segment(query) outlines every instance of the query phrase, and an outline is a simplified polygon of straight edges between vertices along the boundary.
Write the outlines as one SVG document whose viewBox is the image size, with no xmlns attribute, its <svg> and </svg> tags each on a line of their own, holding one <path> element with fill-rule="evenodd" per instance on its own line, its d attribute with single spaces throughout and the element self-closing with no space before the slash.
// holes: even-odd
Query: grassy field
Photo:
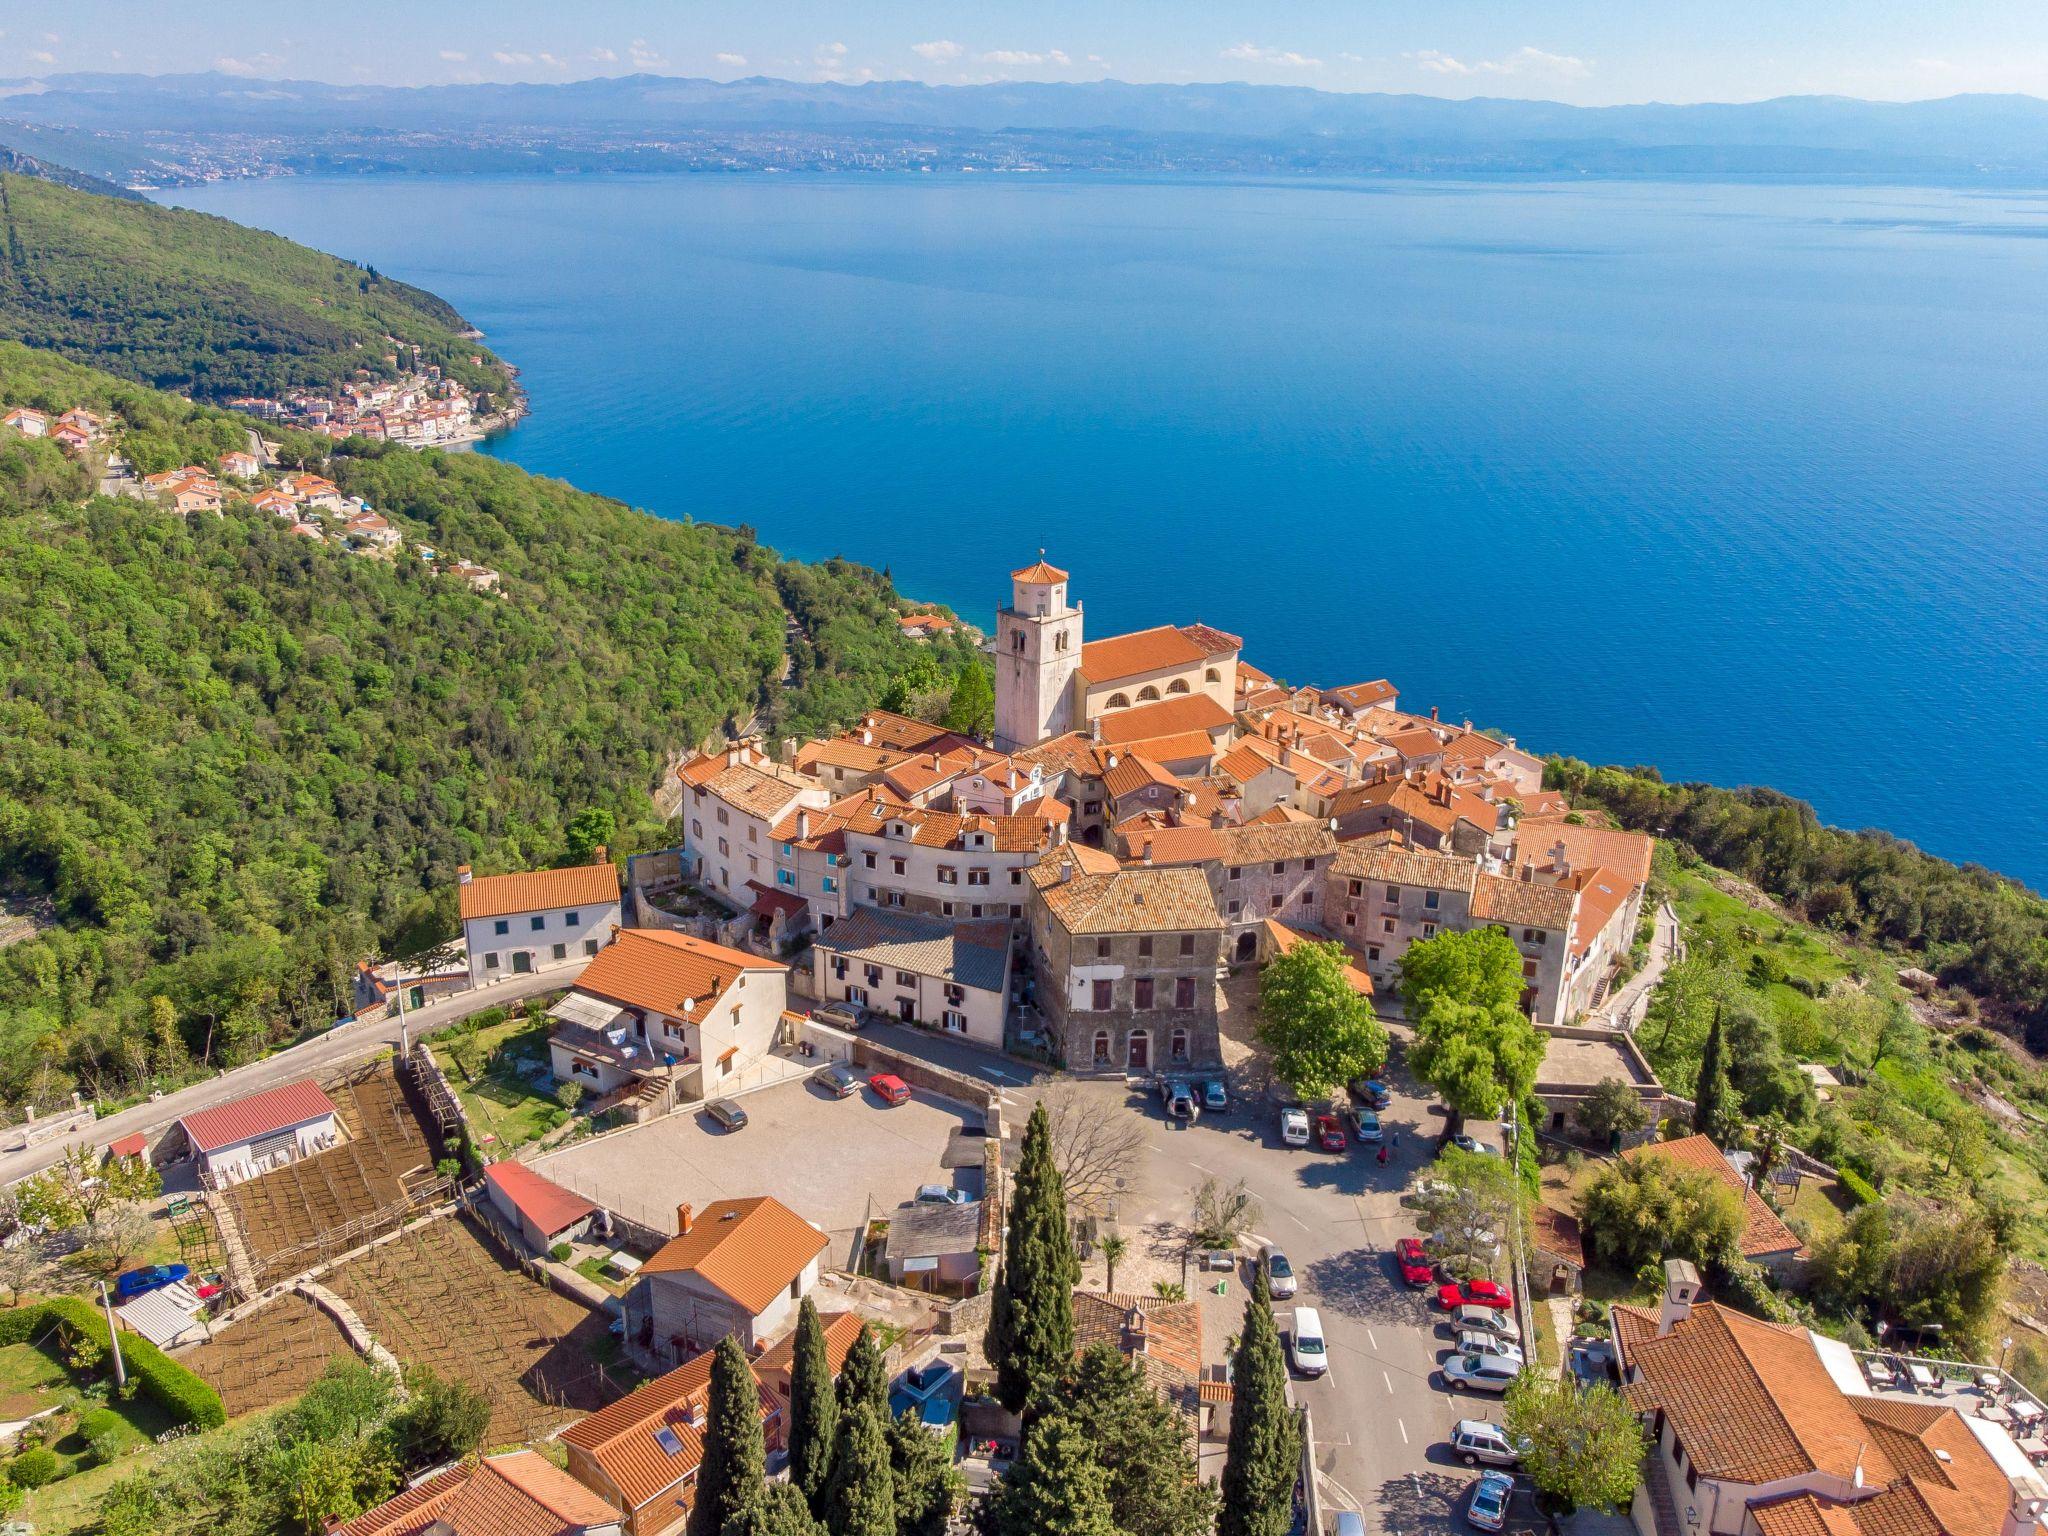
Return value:
<svg viewBox="0 0 2048 1536">
<path fill-rule="evenodd" d="M 548 1021 L 533 1022 L 523 1013 L 468 1033 L 443 1035 L 432 1048 L 454 1087 L 485 1156 L 496 1158 L 538 1138 L 561 1121 L 562 1113 L 550 1082 L 530 1070 L 547 1062 Z"/>
<path fill-rule="evenodd" d="M 140 1395 L 126 1402 L 111 1396 L 103 1403 L 83 1394 L 60 1357 L 33 1343 L 0 1347 L 0 1417 L 26 1418 L 55 1406 L 57 1411 L 41 1418 L 29 1432 L 58 1457 L 58 1478 L 32 1494 L 23 1512 L 43 1532 L 62 1532 L 84 1525 L 101 1489 L 132 1466 L 131 1456 L 156 1450 L 156 1437 L 172 1427 L 172 1419 L 154 1403 Z M 112 1412 L 115 1459 L 104 1465 L 91 1465 L 91 1450 L 77 1426 L 82 1415 L 103 1407 Z"/>
</svg>

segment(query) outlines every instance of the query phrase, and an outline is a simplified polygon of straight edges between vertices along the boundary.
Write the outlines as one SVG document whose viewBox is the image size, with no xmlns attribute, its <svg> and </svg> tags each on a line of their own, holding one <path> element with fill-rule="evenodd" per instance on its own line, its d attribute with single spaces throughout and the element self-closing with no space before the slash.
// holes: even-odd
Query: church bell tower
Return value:
<svg viewBox="0 0 2048 1536">
<path fill-rule="evenodd" d="M 1083 618 L 1080 605 L 1067 602 L 1069 573 L 1046 563 L 1042 549 L 1037 563 L 1012 572 L 1012 601 L 998 612 L 995 659 L 995 747 L 1005 753 L 1034 745 L 1073 730 L 1073 684 L 1081 659 Z"/>
</svg>

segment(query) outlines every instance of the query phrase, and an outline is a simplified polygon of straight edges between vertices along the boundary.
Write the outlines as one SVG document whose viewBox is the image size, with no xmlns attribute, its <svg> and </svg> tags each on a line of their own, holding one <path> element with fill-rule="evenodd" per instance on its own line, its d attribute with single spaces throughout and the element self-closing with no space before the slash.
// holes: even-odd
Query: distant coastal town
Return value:
<svg viewBox="0 0 2048 1536">
<path fill-rule="evenodd" d="M 516 392 L 504 410 L 482 413 L 467 390 L 435 365 L 418 366 L 391 379 L 349 381 L 325 393 L 312 390 L 295 390 L 280 398 L 244 397 L 228 400 L 229 407 L 254 417 L 337 440 L 356 437 L 413 448 L 450 448 L 472 443 L 512 423 L 525 413 L 524 397 Z M 396 367 L 399 354 L 391 353 L 384 360 Z M 483 366 L 481 354 L 471 357 L 472 364 Z"/>
</svg>

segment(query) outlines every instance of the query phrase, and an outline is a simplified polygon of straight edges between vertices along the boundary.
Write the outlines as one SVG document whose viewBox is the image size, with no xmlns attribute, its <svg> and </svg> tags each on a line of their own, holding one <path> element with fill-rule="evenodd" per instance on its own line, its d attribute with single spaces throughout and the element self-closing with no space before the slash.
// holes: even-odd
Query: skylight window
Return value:
<svg viewBox="0 0 2048 1536">
<path fill-rule="evenodd" d="M 682 1454 L 683 1444 L 672 1428 L 664 1424 L 656 1429 L 655 1436 L 657 1443 L 665 1453 L 672 1456 Z"/>
</svg>

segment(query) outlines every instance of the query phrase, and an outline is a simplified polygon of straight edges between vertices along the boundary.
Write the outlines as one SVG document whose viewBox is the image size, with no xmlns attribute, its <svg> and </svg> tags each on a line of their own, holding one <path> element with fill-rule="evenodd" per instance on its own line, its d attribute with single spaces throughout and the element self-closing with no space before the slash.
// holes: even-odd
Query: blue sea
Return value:
<svg viewBox="0 0 2048 1536">
<path fill-rule="evenodd" d="M 2048 835 L 2037 797 L 2048 730 L 2048 194 L 1839 185 L 1488 181 L 1339 183 L 676 175 L 470 179 L 286 179 L 180 191 L 174 199 L 370 263 L 449 298 L 524 372 L 534 415 L 487 451 L 667 515 L 746 524 L 793 556 L 847 555 L 890 568 L 900 588 L 987 623 L 1011 569 L 1045 551 L 1070 570 L 1092 634 L 1195 619 L 1242 633 L 1250 660 L 1293 681 L 1396 680 L 1407 704 L 1513 732 L 1527 746 L 1802 795 L 1838 825 L 1883 827 L 1937 852 L 2048 885 Z"/>
</svg>

